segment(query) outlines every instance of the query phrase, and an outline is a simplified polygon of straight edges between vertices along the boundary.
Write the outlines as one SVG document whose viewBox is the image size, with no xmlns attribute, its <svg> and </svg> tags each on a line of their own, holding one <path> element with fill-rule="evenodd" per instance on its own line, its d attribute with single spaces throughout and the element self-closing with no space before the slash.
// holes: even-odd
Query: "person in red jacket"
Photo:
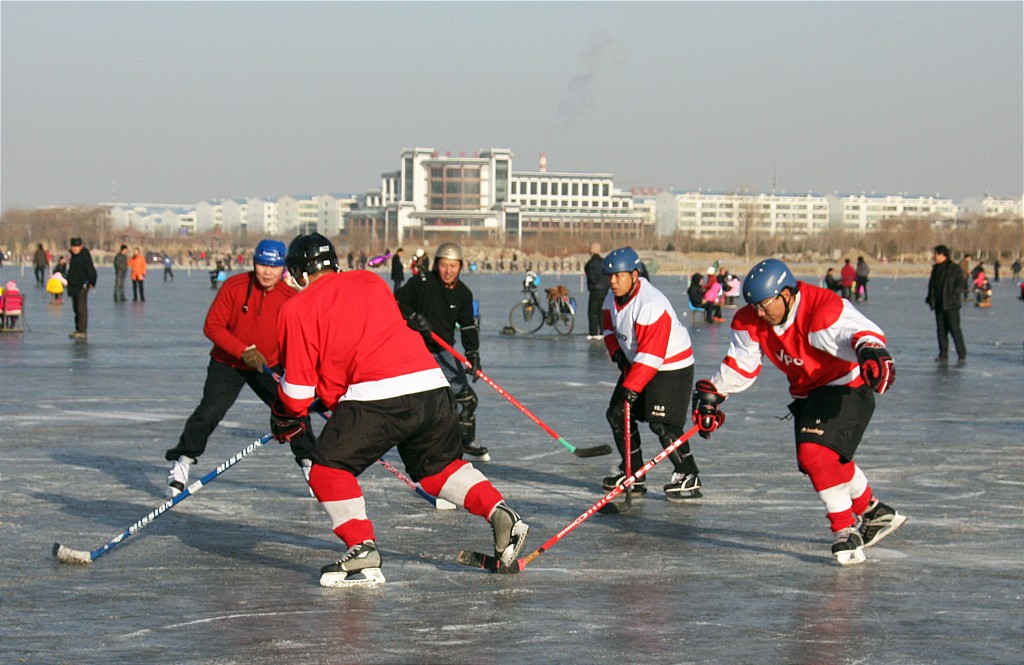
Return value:
<svg viewBox="0 0 1024 665">
<path fill-rule="evenodd" d="M 875 408 L 875 395 L 885 393 L 894 382 L 895 370 L 883 331 L 846 300 L 826 289 L 798 281 L 783 261 L 768 258 L 755 265 L 744 281 L 743 294 L 748 305 L 735 312 L 728 351 L 714 377 L 697 381 L 693 399 L 693 420 L 705 439 L 725 421 L 718 405 L 729 395 L 748 389 L 755 381 L 766 357 L 781 370 L 789 380 L 798 466 L 807 475 L 824 506 L 835 538 L 831 550 L 840 566 L 865 562 L 864 550 L 896 530 L 907 518 L 875 497 L 863 470 L 852 460 Z"/>
<path fill-rule="evenodd" d="M 338 258 L 331 241 L 317 233 L 295 237 L 288 249 L 286 264 L 290 276 L 303 291 L 283 306 L 277 328 L 284 372 L 272 411 L 271 430 L 282 444 L 308 432 L 307 411 L 316 398 L 333 413 L 318 437 L 309 484 L 331 521 L 333 532 L 348 548 L 342 558 L 321 568 L 320 586 L 339 587 L 384 583 L 376 537 L 357 477 L 392 447 L 396 447 L 410 476 L 427 492 L 488 520 L 493 530 L 495 555 L 505 566 L 514 562 L 525 543 L 529 527 L 478 468 L 461 458 L 462 444 L 454 396 L 448 382 L 419 333 L 408 327 L 388 286 L 380 276 L 368 271 L 339 272 Z"/>
<path fill-rule="evenodd" d="M 857 276 L 857 269 L 851 264 L 850 259 L 846 259 L 840 273 L 841 279 L 841 295 L 848 300 L 853 300 L 853 289 Z"/>
<path fill-rule="evenodd" d="M 277 394 L 277 385 L 273 377 L 264 372 L 264 367 L 279 368 L 279 349 L 276 333 L 277 321 L 282 305 L 296 294 L 295 290 L 282 280 L 286 248 L 283 242 L 265 239 L 255 249 L 253 270 L 235 275 L 224 282 L 209 309 L 204 326 L 204 333 L 213 343 L 201 402 L 187 421 L 177 445 L 166 451 L 165 458 L 174 463 L 168 475 L 167 497 L 177 496 L 187 485 L 190 467 L 204 451 L 209 437 L 234 403 L 244 385 L 248 385 L 265 404 L 271 406 Z M 291 444 L 292 451 L 307 480 L 315 443 L 307 417 L 305 435 L 294 438 Z"/>
</svg>

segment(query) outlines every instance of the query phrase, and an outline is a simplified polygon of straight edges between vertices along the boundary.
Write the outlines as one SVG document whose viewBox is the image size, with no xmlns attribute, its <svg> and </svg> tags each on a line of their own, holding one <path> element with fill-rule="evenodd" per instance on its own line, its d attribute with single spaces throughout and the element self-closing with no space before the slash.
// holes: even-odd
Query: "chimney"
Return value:
<svg viewBox="0 0 1024 665">
<path fill-rule="evenodd" d="M 539 172 L 547 172 L 547 160 L 546 153 L 542 152 L 539 158 Z"/>
</svg>

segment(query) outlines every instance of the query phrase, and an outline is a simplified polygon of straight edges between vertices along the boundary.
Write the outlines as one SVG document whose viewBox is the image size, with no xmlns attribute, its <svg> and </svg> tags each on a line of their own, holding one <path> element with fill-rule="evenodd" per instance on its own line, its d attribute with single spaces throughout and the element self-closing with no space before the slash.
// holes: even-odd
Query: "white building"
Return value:
<svg viewBox="0 0 1024 665">
<path fill-rule="evenodd" d="M 353 195 L 327 193 L 317 197 L 318 205 L 317 223 L 321 233 L 332 236 L 345 232 L 345 216 L 357 205 L 357 197 Z"/>
<path fill-rule="evenodd" d="M 246 235 L 248 228 L 248 216 L 247 212 L 248 206 L 247 200 L 242 198 L 236 199 L 224 199 L 221 205 L 222 229 L 227 234 L 239 234 Z"/>
<path fill-rule="evenodd" d="M 277 227 L 275 234 L 283 235 L 290 238 L 296 235 L 318 232 L 318 197 L 307 195 L 284 195 L 277 200 Z"/>
<path fill-rule="evenodd" d="M 612 230 L 634 232 L 647 223 L 653 226 L 653 215 L 635 213 L 631 196 L 616 189 L 610 174 L 590 173 L 555 173 L 543 171 L 512 172 L 512 151 L 505 149 L 485 149 L 471 156 L 440 154 L 432 148 L 412 148 L 400 152 L 400 170 L 381 174 L 381 189 L 358 198 L 351 211 L 344 217 L 347 231 L 363 230 L 386 244 L 393 238 L 400 245 L 410 233 L 421 238 L 428 234 L 485 237 L 519 243 L 524 236 L 557 232 L 580 233 L 588 238 L 596 232 Z"/>
<path fill-rule="evenodd" d="M 982 216 L 988 218 L 1018 219 L 1024 216 L 1024 196 L 1020 199 L 997 198 L 987 194 L 983 197 L 982 206 Z"/>
<path fill-rule="evenodd" d="M 195 228 L 197 233 L 204 233 L 223 230 L 224 225 L 223 214 L 223 201 L 219 199 L 199 201 L 195 207 Z"/>
<path fill-rule="evenodd" d="M 787 193 L 753 194 L 745 192 L 706 192 L 698 190 L 658 196 L 662 205 L 674 206 L 676 226 L 679 232 L 697 238 L 704 238 L 742 235 L 749 232 L 770 235 L 780 234 L 795 238 L 806 237 L 824 232 L 829 227 L 830 205 L 828 197 L 810 193 Z M 659 223 L 668 227 L 672 216 L 667 210 Z"/>
<path fill-rule="evenodd" d="M 246 198 L 246 232 L 250 238 L 278 235 L 277 197 L 265 197 L 263 198 Z"/>
<path fill-rule="evenodd" d="M 878 230 L 880 222 L 890 220 L 924 219 L 932 222 L 957 219 L 958 205 L 950 199 L 933 196 L 915 196 L 909 197 L 902 194 L 863 194 L 857 195 L 846 195 L 841 197 L 842 213 L 842 228 L 847 232 L 861 234 Z"/>
</svg>

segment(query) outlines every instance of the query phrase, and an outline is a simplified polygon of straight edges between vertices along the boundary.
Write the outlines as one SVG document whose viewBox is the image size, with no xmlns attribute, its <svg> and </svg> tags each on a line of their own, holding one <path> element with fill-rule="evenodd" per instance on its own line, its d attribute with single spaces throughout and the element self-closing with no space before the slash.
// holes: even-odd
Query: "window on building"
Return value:
<svg viewBox="0 0 1024 665">
<path fill-rule="evenodd" d="M 582 195 L 585 196 L 589 196 L 590 194 L 590 183 L 583 183 L 582 186 Z"/>
<path fill-rule="evenodd" d="M 548 182 L 545 181 L 540 183 L 540 194 L 546 196 L 548 195 Z"/>
<path fill-rule="evenodd" d="M 609 185 L 610 184 L 606 183 L 602 185 L 602 196 L 607 197 L 609 196 Z"/>
</svg>

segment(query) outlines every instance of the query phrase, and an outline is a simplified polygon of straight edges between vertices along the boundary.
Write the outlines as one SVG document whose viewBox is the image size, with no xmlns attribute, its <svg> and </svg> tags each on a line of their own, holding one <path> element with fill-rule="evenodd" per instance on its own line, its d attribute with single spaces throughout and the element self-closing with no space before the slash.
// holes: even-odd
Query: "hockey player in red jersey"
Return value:
<svg viewBox="0 0 1024 665">
<path fill-rule="evenodd" d="M 872 546 L 898 528 L 907 518 L 875 498 L 865 475 L 853 458 L 875 407 L 875 393 L 882 394 L 894 383 L 895 369 L 882 330 L 847 301 L 829 290 L 798 281 L 783 261 L 768 258 L 755 265 L 743 283 L 743 295 L 748 305 L 737 311 L 732 322 L 729 350 L 714 377 L 698 381 L 693 396 L 693 422 L 699 426 L 701 436 L 706 438 L 726 420 L 718 405 L 729 395 L 750 388 L 759 374 L 766 356 L 788 377 L 793 402 L 788 406 L 793 415 L 799 468 L 808 476 L 824 505 L 835 537 L 831 552 L 841 566 L 865 562 L 863 548 Z"/>
<path fill-rule="evenodd" d="M 642 275 L 643 268 L 637 253 L 630 246 L 611 251 L 601 262 L 603 274 L 610 276 L 610 289 L 602 308 L 602 329 L 607 351 L 620 370 L 620 376 L 611 397 L 606 415 L 623 462 L 615 474 L 604 479 L 604 490 L 610 491 L 625 480 L 625 400 L 630 402 L 630 467 L 634 472 L 643 466 L 640 437 L 635 421 L 647 421 L 663 447 L 667 447 L 683 434 L 689 416 L 686 402 L 679 399 L 679 395 L 688 395 L 693 385 L 694 359 L 688 331 L 679 321 L 668 299 Z M 675 468 L 671 481 L 663 487 L 667 498 L 676 501 L 696 499 L 702 496 L 698 469 L 688 442 L 668 456 Z M 642 478 L 633 484 L 632 490 L 643 496 L 646 492 L 646 483 Z"/>
<path fill-rule="evenodd" d="M 318 437 L 309 485 L 332 521 L 333 531 L 349 548 L 340 560 L 321 569 L 320 585 L 330 587 L 379 584 L 384 582 L 374 528 L 369 519 L 357 477 L 387 451 L 396 446 L 409 475 L 427 491 L 490 521 L 496 555 L 506 566 L 514 561 L 525 544 L 528 527 L 487 478 L 469 462 L 461 460 L 461 438 L 452 392 L 442 372 L 417 333 L 407 327 L 389 288 L 379 276 L 369 271 L 340 272 L 336 251 L 328 239 L 317 233 L 296 237 L 287 250 L 286 267 L 301 292 L 282 308 L 278 325 L 283 374 L 271 419 L 272 433 L 283 443 L 302 433 L 308 409 L 317 397 L 333 414 Z"/>
</svg>

